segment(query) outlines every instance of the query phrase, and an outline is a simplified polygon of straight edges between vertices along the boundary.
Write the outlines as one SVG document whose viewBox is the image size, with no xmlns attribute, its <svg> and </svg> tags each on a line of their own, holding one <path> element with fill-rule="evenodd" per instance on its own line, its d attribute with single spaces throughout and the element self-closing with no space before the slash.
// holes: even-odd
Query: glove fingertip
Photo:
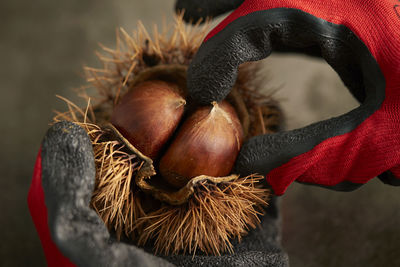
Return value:
<svg viewBox="0 0 400 267">
<path fill-rule="evenodd" d="M 63 121 L 55 124 L 48 130 L 43 140 L 41 153 L 42 157 L 42 181 L 43 187 L 46 197 L 46 205 L 58 205 L 62 202 L 68 203 L 75 200 L 78 196 L 87 205 L 90 201 L 95 181 L 95 168 L 93 150 L 92 144 L 89 137 L 84 129 L 78 125 L 71 122 Z"/>
<path fill-rule="evenodd" d="M 194 24 L 201 20 L 202 24 L 208 18 L 213 18 L 223 14 L 237 8 L 242 4 L 244 0 L 204 0 L 200 1 L 190 0 L 177 0 L 175 4 L 175 12 L 179 14 L 183 12 L 183 18 L 186 22 Z"/>
</svg>

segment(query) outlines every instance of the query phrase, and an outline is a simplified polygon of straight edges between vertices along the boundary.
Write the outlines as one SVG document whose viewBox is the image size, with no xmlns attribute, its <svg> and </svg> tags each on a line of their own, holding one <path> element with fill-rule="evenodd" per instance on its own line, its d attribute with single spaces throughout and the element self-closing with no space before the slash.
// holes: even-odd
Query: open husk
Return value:
<svg viewBox="0 0 400 267">
<path fill-rule="evenodd" d="M 127 90 L 140 82 L 154 79 L 176 83 L 184 95 L 186 91 L 186 68 L 205 35 L 207 27 L 197 25 L 192 28 L 184 24 L 181 17 L 177 17 L 174 28 L 169 35 L 166 31 L 159 34 L 156 29 L 152 40 L 140 22 L 138 31 L 129 36 L 122 28 L 117 34 L 117 49 L 102 48 L 106 54 L 98 54 L 104 66 L 100 69 L 86 68 L 86 75 L 90 86 L 81 88 L 80 95 L 88 101 L 87 107 L 82 109 L 66 99 L 62 98 L 68 105 L 68 112 L 58 112 L 53 121 L 69 120 L 82 126 L 87 132 L 93 145 L 96 167 L 96 181 L 91 204 L 110 230 L 120 239 L 128 238 L 139 245 L 153 244 L 155 253 L 172 254 L 186 253 L 193 254 L 199 251 L 209 254 L 217 255 L 227 252 L 234 253 L 231 240 L 240 238 L 258 225 L 269 196 L 269 190 L 263 184 L 264 177 L 256 174 L 244 178 L 234 174 L 224 177 L 216 177 L 200 176 L 193 178 L 185 186 L 178 190 L 166 188 L 158 182 L 159 177 L 151 159 L 144 155 L 133 146 L 108 122 L 113 107 Z M 240 70 L 237 82 L 227 99 L 238 113 L 246 138 L 259 134 L 276 132 L 280 124 L 281 114 L 277 105 L 270 97 L 261 94 L 246 81 L 252 80 L 253 69 L 244 65 Z M 98 94 L 90 97 L 85 91 L 89 88 L 95 88 Z M 91 105 L 91 99 L 95 99 L 95 104 Z"/>
</svg>

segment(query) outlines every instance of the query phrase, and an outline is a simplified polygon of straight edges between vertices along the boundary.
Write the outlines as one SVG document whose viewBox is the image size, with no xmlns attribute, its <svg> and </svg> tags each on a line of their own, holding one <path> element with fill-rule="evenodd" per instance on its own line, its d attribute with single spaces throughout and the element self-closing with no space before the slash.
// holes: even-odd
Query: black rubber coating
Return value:
<svg viewBox="0 0 400 267">
<path fill-rule="evenodd" d="M 206 18 L 213 18 L 230 11 L 240 6 L 245 0 L 177 0 L 175 6 L 176 12 L 180 12 L 184 11 L 183 19 L 187 22 L 196 23 L 200 18 L 204 22 Z"/>
<path fill-rule="evenodd" d="M 45 201 L 48 213 L 49 226 L 52 239 L 63 254 L 78 266 L 138 266 L 174 266 L 165 260 L 145 252 L 139 248 L 122 243 L 111 241 L 108 232 L 103 222 L 98 216 L 96 212 L 89 207 L 90 201 L 94 187 L 95 177 L 95 169 L 92 146 L 89 138 L 84 130 L 75 124 L 67 122 L 60 122 L 49 129 L 42 143 L 42 184 L 45 195 Z"/>
<path fill-rule="evenodd" d="M 274 49 L 303 52 L 324 58 L 339 75 L 344 83 L 358 99 L 362 102 L 361 106 L 341 116 L 309 125 L 309 126 L 291 131 L 254 137 L 244 144 L 237 160 L 235 170 L 243 176 L 254 172 L 265 174 L 287 162 L 292 158 L 308 151 L 326 139 L 332 137 L 350 132 L 372 114 L 379 109 L 385 97 L 385 79 L 377 63 L 365 45 L 351 30 L 344 26 L 331 23 L 297 9 L 279 8 L 254 12 L 235 20 L 202 45 L 191 63 L 188 73 L 188 88 L 193 101 L 203 104 L 224 99 L 232 87 L 236 79 L 238 66 L 243 62 L 259 60 L 268 57 Z"/>
<path fill-rule="evenodd" d="M 393 174 L 392 172 L 388 171 L 387 171 L 378 176 L 378 177 L 383 183 L 394 186 L 400 186 L 400 179 Z"/>
<path fill-rule="evenodd" d="M 288 266 L 288 258 L 279 245 L 280 235 L 278 209 L 276 203 L 276 197 L 272 199 L 265 215 L 262 219 L 261 227 L 251 231 L 240 243 L 234 243 L 235 254 L 231 255 L 214 256 L 198 255 L 194 257 L 190 255 L 180 255 L 162 258 L 155 256 L 151 253 L 151 247 L 146 251 L 133 245 L 117 241 L 110 236 L 103 222 L 89 205 L 95 182 L 95 169 L 92 146 L 88 136 L 82 128 L 70 122 L 60 122 L 50 128 L 45 137 L 42 144 L 42 183 L 44 191 L 51 237 L 62 253 L 78 266 L 218 266 L 268 266 L 283 267 Z"/>
</svg>

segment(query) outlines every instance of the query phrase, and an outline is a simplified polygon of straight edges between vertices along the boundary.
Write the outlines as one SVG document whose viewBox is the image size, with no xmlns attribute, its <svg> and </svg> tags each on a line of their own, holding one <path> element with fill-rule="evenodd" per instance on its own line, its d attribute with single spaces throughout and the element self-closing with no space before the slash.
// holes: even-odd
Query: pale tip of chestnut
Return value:
<svg viewBox="0 0 400 267">
<path fill-rule="evenodd" d="M 187 117 L 160 161 L 159 168 L 161 175 L 168 183 L 176 188 L 180 188 L 186 185 L 189 180 L 197 176 L 204 175 L 212 177 L 223 177 L 230 174 L 242 143 L 243 133 L 239 119 L 233 107 L 227 101 L 219 102 L 211 102 L 211 106 L 204 106 L 200 107 Z"/>
<path fill-rule="evenodd" d="M 176 105 L 176 109 L 180 109 L 179 108 L 186 105 L 186 100 L 184 100 L 183 98 L 179 100 Z"/>
</svg>

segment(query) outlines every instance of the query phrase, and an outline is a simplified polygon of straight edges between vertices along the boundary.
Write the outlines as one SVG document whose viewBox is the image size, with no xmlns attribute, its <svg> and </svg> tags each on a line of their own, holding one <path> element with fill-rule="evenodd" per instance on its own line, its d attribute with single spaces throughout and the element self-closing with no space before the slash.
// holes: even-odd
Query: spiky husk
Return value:
<svg viewBox="0 0 400 267">
<path fill-rule="evenodd" d="M 228 183 L 214 184 L 208 181 L 204 181 L 196 185 L 192 196 L 187 203 L 177 206 L 168 205 L 154 199 L 140 190 L 134 182 L 135 173 L 142 167 L 143 161 L 128 150 L 123 143 L 113 137 L 103 125 L 108 121 L 113 107 L 119 99 L 137 80 L 137 75 L 157 66 L 187 65 L 200 45 L 208 29 L 207 23 L 202 29 L 198 25 L 193 27 L 184 24 L 182 16 L 178 16 L 170 35 L 166 26 L 160 34 L 155 27 L 152 39 L 140 22 L 137 31 L 130 35 L 121 28 L 117 33 L 116 49 L 111 49 L 101 46 L 105 54 L 97 53 L 104 67 L 100 69 L 85 67 L 86 75 L 89 86 L 80 88 L 79 95 L 89 102 L 85 111 L 66 99 L 62 98 L 68 105 L 68 111 L 63 113 L 58 112 L 53 121 L 69 120 L 82 126 L 88 133 L 93 145 L 96 167 L 96 181 L 91 204 L 110 230 L 119 238 L 128 237 L 139 245 L 153 244 L 156 253 L 170 254 L 185 253 L 193 254 L 197 251 L 217 255 L 226 252 L 233 252 L 232 239 L 240 239 L 249 229 L 257 226 L 269 196 L 269 190 L 261 186 L 262 176 L 254 175 L 237 179 Z M 275 124 L 265 119 L 268 114 L 274 114 L 274 108 L 260 115 L 260 107 L 271 104 L 271 97 L 262 95 L 246 83 L 255 75 L 249 67 L 246 71 L 241 71 L 237 81 L 239 85 L 238 89 L 245 100 L 246 107 L 249 111 L 251 124 L 261 124 L 261 133 L 269 133 L 269 126 Z M 89 97 L 88 90 L 93 88 L 97 91 L 96 95 Z M 250 133 L 258 132 L 253 128 L 248 129 Z M 95 105 L 89 104 L 94 100 Z"/>
<path fill-rule="evenodd" d="M 54 122 L 66 120 L 76 123 L 86 130 L 92 142 L 93 146 L 96 168 L 96 181 L 91 204 L 110 230 L 116 233 L 117 237 L 127 236 L 142 246 L 149 242 L 154 242 L 154 253 L 177 254 L 181 252 L 193 254 L 198 250 L 209 254 L 218 255 L 225 252 L 233 252 L 232 239 L 236 238 L 240 241 L 242 235 L 246 234 L 249 228 L 254 228 L 260 223 L 259 216 L 263 214 L 263 207 L 267 206 L 269 190 L 261 186 L 261 182 L 265 177 L 258 175 L 251 175 L 247 177 L 242 177 L 230 182 L 215 184 L 206 180 L 196 184 L 194 193 L 187 203 L 177 206 L 160 203 L 141 192 L 134 182 L 134 175 L 141 167 L 143 162 L 135 155 L 124 151 L 124 145 L 117 140 L 110 140 L 109 133 L 89 120 L 87 114 L 90 109 L 90 102 L 85 112 L 66 99 L 61 98 L 67 102 L 69 108 L 68 112 L 57 114 L 54 118 Z"/>
<path fill-rule="evenodd" d="M 200 45 L 209 27 L 207 23 L 200 27 L 200 20 L 196 25 L 192 26 L 186 25 L 182 19 L 183 15 L 175 16 L 175 23 L 172 29 L 164 23 L 161 32 L 154 25 L 152 38 L 141 22 L 139 20 L 137 30 L 130 35 L 122 28 L 116 31 L 116 49 L 111 49 L 100 44 L 104 53 L 96 53 L 103 65 L 102 68 L 85 67 L 85 74 L 90 85 L 81 88 L 81 96 L 88 98 L 86 91 L 89 88 L 95 88 L 97 95 L 95 100 L 103 109 L 118 102 L 120 98 L 130 87 L 138 74 L 147 69 L 155 66 L 168 65 L 180 65 L 187 66 Z"/>
<path fill-rule="evenodd" d="M 150 213 L 143 217 L 138 219 L 136 227 L 142 229 L 138 241 L 138 245 L 144 245 L 149 240 L 154 240 L 155 252 L 177 254 L 181 252 L 193 254 L 198 250 L 215 255 L 219 255 L 224 252 L 234 253 L 231 239 L 238 238 L 240 242 L 241 235 L 245 235 L 250 228 L 254 228 L 260 223 L 259 216 L 263 214 L 263 207 L 267 205 L 269 191 L 257 185 L 265 177 L 253 175 L 230 182 L 216 185 L 205 181 L 197 185 L 195 192 L 191 199 L 185 204 L 178 206 L 165 205 L 156 211 Z"/>
</svg>

